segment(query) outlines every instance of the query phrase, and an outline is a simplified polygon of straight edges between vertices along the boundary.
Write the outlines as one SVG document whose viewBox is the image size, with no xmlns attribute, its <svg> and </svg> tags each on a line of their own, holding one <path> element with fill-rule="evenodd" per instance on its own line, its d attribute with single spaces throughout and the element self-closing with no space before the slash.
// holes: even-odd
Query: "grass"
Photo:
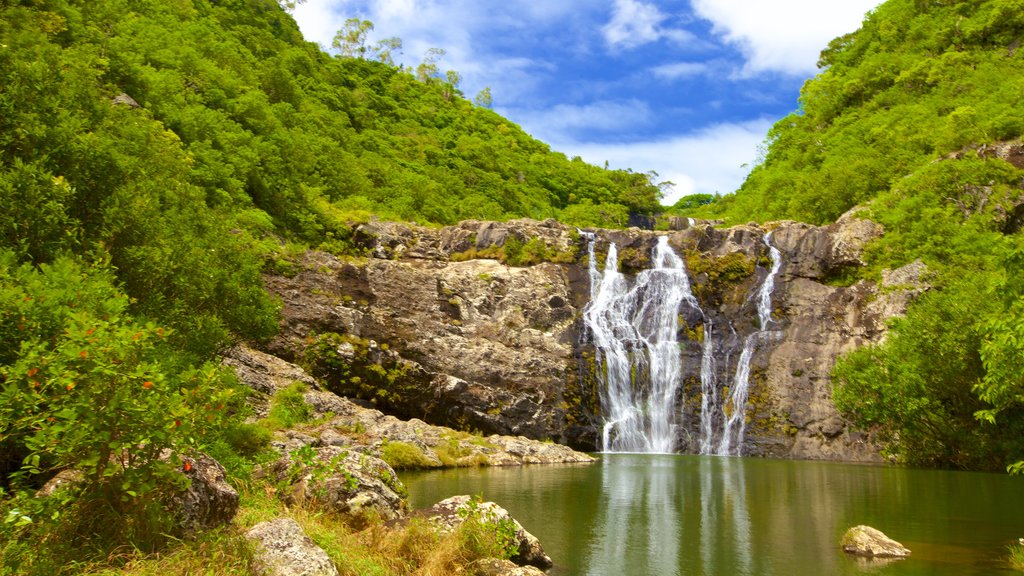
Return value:
<svg viewBox="0 0 1024 576">
<path fill-rule="evenodd" d="M 502 546 L 501 531 L 487 523 L 469 517 L 455 532 L 442 535 L 424 519 L 412 518 L 405 526 L 389 527 L 377 519 L 367 528 L 357 531 L 346 517 L 302 506 L 285 506 L 276 496 L 274 488 L 265 482 L 253 481 L 240 486 L 241 504 L 238 514 L 230 525 L 206 532 L 191 540 L 173 540 L 157 552 L 147 553 L 132 549 L 114 550 L 105 559 L 69 564 L 54 568 L 49 574 L 83 574 L 93 576 L 231 576 L 252 574 L 256 550 L 244 534 L 258 523 L 288 516 L 295 520 L 312 540 L 325 551 L 342 576 L 443 576 L 456 573 L 474 561 L 494 555 Z M 1 565 L 0 575 L 8 576 Z M 44 551 L 35 548 L 36 555 Z M 25 544 L 34 549 L 33 542 Z"/>
<path fill-rule="evenodd" d="M 1018 571 L 1024 571 L 1024 538 L 1020 538 L 1017 543 L 1008 546 L 1009 553 L 1008 558 L 1011 568 Z"/>
</svg>

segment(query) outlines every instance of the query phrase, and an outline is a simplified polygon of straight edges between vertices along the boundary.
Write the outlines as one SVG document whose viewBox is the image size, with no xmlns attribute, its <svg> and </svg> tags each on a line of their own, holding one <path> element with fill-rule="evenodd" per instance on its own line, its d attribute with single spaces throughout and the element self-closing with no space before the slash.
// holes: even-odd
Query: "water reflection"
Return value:
<svg viewBox="0 0 1024 576">
<path fill-rule="evenodd" d="M 452 494 L 481 494 L 505 507 L 539 538 L 556 563 L 549 576 L 660 575 L 706 576 L 820 574 L 856 576 L 883 571 L 887 576 L 1014 574 L 998 563 L 1007 544 L 1024 534 L 1024 500 L 1019 497 L 1024 480 L 996 474 L 977 474 L 826 463 L 687 456 L 611 454 L 591 466 L 464 470 L 405 475 L 414 507 L 424 507 Z M 888 565 L 859 563 L 841 553 L 837 544 L 844 529 L 861 523 L 876 526 L 914 550 L 910 559 Z"/>
<path fill-rule="evenodd" d="M 681 535 L 678 531 L 682 525 L 674 481 L 674 468 L 671 455 L 650 457 L 644 465 L 630 456 L 606 455 L 600 464 L 601 476 L 601 492 L 596 523 L 601 528 L 589 546 L 585 573 L 590 575 L 621 574 L 678 574 L 678 543 Z"/>
</svg>

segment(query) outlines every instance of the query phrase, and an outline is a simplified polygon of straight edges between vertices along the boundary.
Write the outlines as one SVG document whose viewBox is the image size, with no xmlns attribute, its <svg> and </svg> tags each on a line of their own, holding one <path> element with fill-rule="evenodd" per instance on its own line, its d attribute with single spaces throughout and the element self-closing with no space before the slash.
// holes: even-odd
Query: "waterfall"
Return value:
<svg viewBox="0 0 1024 576">
<path fill-rule="evenodd" d="M 781 265 L 781 252 L 770 243 L 770 231 L 763 240 L 769 251 L 772 265 L 757 294 L 756 302 L 759 324 L 755 331 L 746 337 L 737 366 L 729 400 L 722 407 L 724 418 L 724 425 L 721 439 L 717 451 L 718 455 L 731 455 L 734 446 L 737 454 L 741 448 L 744 437 L 746 424 L 745 414 L 749 388 L 750 365 L 753 354 L 760 341 L 773 334 L 769 329 L 772 319 L 771 294 L 774 288 L 774 282 Z"/>
<path fill-rule="evenodd" d="M 666 453 L 674 451 L 679 417 L 676 408 L 681 386 L 681 364 L 677 336 L 679 326 L 678 313 L 683 303 L 700 310 L 691 290 L 683 260 L 669 247 L 667 236 L 660 236 L 651 256 L 652 267 L 638 274 L 632 286 L 618 270 L 618 253 L 615 243 L 610 244 L 603 272 L 598 271 L 593 237 L 588 246 L 591 300 L 583 312 L 584 322 L 593 338 L 597 373 L 603 384 L 600 395 L 605 421 L 602 431 L 602 450 L 610 452 L 637 452 Z"/>
<path fill-rule="evenodd" d="M 714 409 L 718 403 L 715 376 L 715 368 L 712 323 L 710 319 L 705 318 L 703 332 L 702 356 L 700 377 L 702 394 L 700 423 L 701 428 L 699 454 L 712 454 Z"/>
</svg>

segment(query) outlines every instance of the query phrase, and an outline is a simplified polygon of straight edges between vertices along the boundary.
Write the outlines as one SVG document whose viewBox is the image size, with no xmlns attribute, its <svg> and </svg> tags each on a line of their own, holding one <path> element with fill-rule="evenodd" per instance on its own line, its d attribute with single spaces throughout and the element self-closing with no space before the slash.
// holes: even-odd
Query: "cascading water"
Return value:
<svg viewBox="0 0 1024 576">
<path fill-rule="evenodd" d="M 637 452 L 666 453 L 674 451 L 679 417 L 676 407 L 681 384 L 681 363 L 677 339 L 679 310 L 684 304 L 700 310 L 691 289 L 683 261 L 669 246 L 667 237 L 661 236 L 652 253 L 652 268 L 638 274 L 632 286 L 618 270 L 617 246 L 610 244 L 603 273 L 598 271 L 593 237 L 588 248 L 592 299 L 583 312 L 584 321 L 593 338 L 598 373 L 604 381 L 600 396 L 605 419 L 602 434 L 602 450 L 610 452 Z"/>
<path fill-rule="evenodd" d="M 758 329 L 745 339 L 738 363 L 729 400 L 723 405 L 724 423 L 723 431 L 717 451 L 718 455 L 732 455 L 734 448 L 737 454 L 742 445 L 746 425 L 745 414 L 749 388 L 750 365 L 753 354 L 760 341 L 773 334 L 769 329 L 772 319 L 771 294 L 774 288 L 775 278 L 781 266 L 781 252 L 770 243 L 770 231 L 763 240 L 769 251 L 772 265 L 758 292 L 756 301 L 759 323 Z"/>
</svg>

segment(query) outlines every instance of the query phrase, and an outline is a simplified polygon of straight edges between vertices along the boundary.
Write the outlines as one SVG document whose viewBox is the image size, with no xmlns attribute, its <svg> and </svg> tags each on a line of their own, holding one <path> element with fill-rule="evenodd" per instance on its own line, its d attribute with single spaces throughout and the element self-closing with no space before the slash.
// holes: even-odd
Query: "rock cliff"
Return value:
<svg viewBox="0 0 1024 576">
<path fill-rule="evenodd" d="M 469 221 L 444 229 L 375 222 L 359 228 L 356 238 L 366 257 L 344 259 L 315 251 L 305 254 L 294 276 L 267 276 L 267 286 L 284 301 L 283 329 L 267 350 L 304 366 L 334 392 L 363 400 L 390 414 L 458 428 L 552 440 L 588 450 L 596 447 L 601 418 L 593 350 L 580 317 L 589 297 L 585 239 L 578 230 L 550 221 L 521 220 L 502 223 Z M 828 373 L 838 354 L 884 337 L 887 318 L 903 313 L 909 301 L 926 287 L 926 271 L 920 264 L 884 273 L 882 282 L 849 282 L 867 243 L 884 233 L 880 226 L 851 213 L 826 228 L 786 222 L 719 229 L 706 222 L 675 221 L 673 231 L 595 230 L 595 251 L 606 252 L 611 241 L 618 247 L 620 268 L 630 274 L 646 268 L 658 235 L 669 235 L 669 243 L 686 262 L 695 294 L 715 328 L 715 381 L 723 388 L 731 381 L 743 335 L 758 328 L 754 294 L 771 266 L 763 236 L 771 229 L 773 245 L 781 251 L 782 264 L 772 296 L 773 319 L 782 333 L 753 352 L 744 454 L 786 457 L 871 460 L 878 456 L 866 435 L 851 430 L 832 406 Z M 685 386 L 677 407 L 684 416 L 678 443 L 682 451 L 695 451 L 700 402 L 701 319 L 681 314 L 680 345 Z"/>
</svg>

